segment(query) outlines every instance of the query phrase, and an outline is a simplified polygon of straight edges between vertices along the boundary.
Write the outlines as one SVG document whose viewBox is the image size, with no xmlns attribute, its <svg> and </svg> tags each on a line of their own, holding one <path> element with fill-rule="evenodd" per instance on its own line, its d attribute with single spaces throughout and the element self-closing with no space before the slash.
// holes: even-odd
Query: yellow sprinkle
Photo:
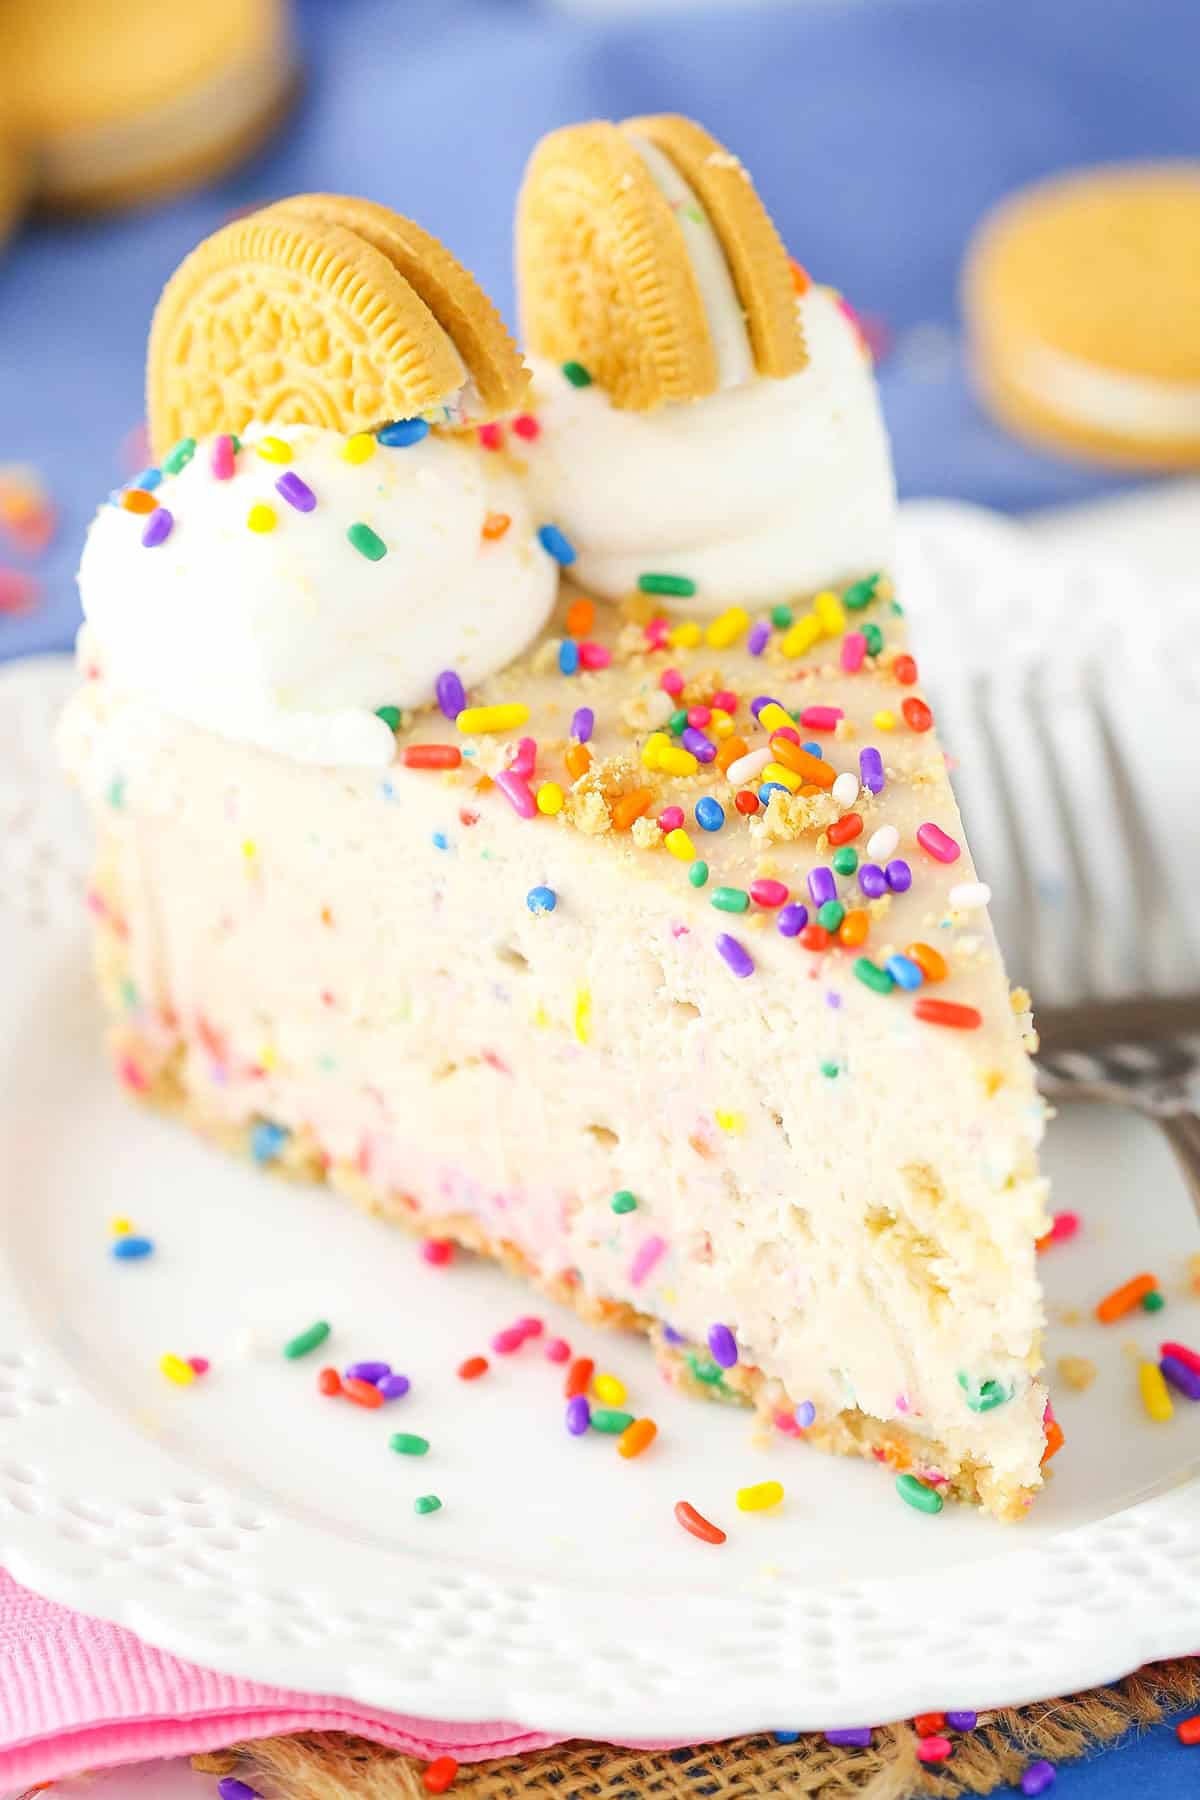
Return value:
<svg viewBox="0 0 1200 1800">
<path fill-rule="evenodd" d="M 729 714 L 720 709 L 713 709 L 709 726 L 710 735 L 720 738 L 728 737 L 734 731 L 734 720 Z"/>
<path fill-rule="evenodd" d="M 664 732 L 655 732 L 648 737 L 641 750 L 641 760 L 644 767 L 651 769 L 659 768 L 659 758 L 663 750 L 670 748 L 670 739 Z"/>
<path fill-rule="evenodd" d="M 1142 1402 L 1148 1417 L 1157 1422 L 1167 1422 L 1173 1417 L 1174 1407 L 1163 1374 L 1156 1363 L 1145 1361 L 1140 1364 L 1138 1373 Z"/>
<path fill-rule="evenodd" d="M 740 1112 L 717 1109 L 714 1114 L 715 1119 L 720 1129 L 727 1133 L 734 1134 L 741 1132 L 744 1127 L 744 1116 Z"/>
<path fill-rule="evenodd" d="M 826 636 L 835 636 L 840 634 L 846 629 L 846 613 L 840 598 L 834 591 L 827 590 L 817 594 L 812 604 L 822 629 Z"/>
<path fill-rule="evenodd" d="M 274 530 L 277 522 L 277 515 L 270 505 L 260 502 L 251 507 L 247 516 L 248 529 L 261 534 L 268 533 Z"/>
<path fill-rule="evenodd" d="M 771 1480 L 751 1485 L 738 1490 L 736 1496 L 736 1503 L 739 1510 L 749 1512 L 763 1511 L 777 1506 L 784 1499 L 784 1489 L 778 1481 Z"/>
<path fill-rule="evenodd" d="M 675 648 L 695 648 L 702 642 L 702 631 L 700 625 L 693 621 L 685 621 L 672 629 L 668 635 L 669 643 Z"/>
<path fill-rule="evenodd" d="M 574 1035 L 581 1044 L 589 1043 L 591 1035 L 592 998 L 589 987 L 581 987 L 576 992 L 574 1016 Z"/>
<path fill-rule="evenodd" d="M 822 634 L 822 627 L 815 613 L 809 613 L 800 617 L 787 631 L 781 641 L 781 650 L 786 657 L 794 658 L 804 654 L 818 642 Z"/>
<path fill-rule="evenodd" d="M 774 781 L 780 783 L 790 791 L 795 792 L 801 785 L 801 777 L 781 764 L 775 762 L 771 762 L 765 765 L 761 773 L 761 781 L 766 782 Z"/>
<path fill-rule="evenodd" d="M 195 1372 L 187 1362 L 171 1353 L 166 1353 L 160 1358 L 159 1365 L 161 1373 L 177 1385 L 187 1385 L 195 1381 Z"/>
<path fill-rule="evenodd" d="M 247 839 L 241 843 L 241 851 L 244 858 L 249 861 L 254 859 L 257 854 L 257 846 L 255 840 Z"/>
<path fill-rule="evenodd" d="M 368 433 L 356 433 L 347 439 L 342 449 L 343 458 L 353 464 L 361 464 L 370 458 L 375 452 L 377 445 L 375 437 Z"/>
<path fill-rule="evenodd" d="M 877 712 L 873 718 L 873 724 L 876 729 L 887 731 L 895 730 L 896 718 L 893 712 L 885 709 Z"/>
<path fill-rule="evenodd" d="M 672 855 L 682 861 L 694 861 L 696 857 L 695 848 L 687 832 L 680 827 L 667 832 L 664 840 L 665 846 Z"/>
<path fill-rule="evenodd" d="M 750 623 L 749 615 L 744 608 L 736 606 L 727 609 L 709 624 L 705 633 L 707 644 L 713 648 L 722 649 L 730 647 L 748 630 Z"/>
<path fill-rule="evenodd" d="M 285 441 L 275 436 L 267 436 L 257 446 L 257 453 L 263 459 L 276 464 L 287 464 L 292 461 L 293 455 L 291 446 Z"/>
<path fill-rule="evenodd" d="M 759 709 L 758 720 L 760 727 L 770 733 L 785 729 L 791 730 L 795 728 L 795 724 L 790 714 L 778 702 L 770 701 Z"/>
<path fill-rule="evenodd" d="M 113 1218 L 110 1223 L 110 1231 L 115 1236 L 122 1236 L 132 1234 L 133 1227 L 132 1222 L 126 1217 L 122 1215 Z"/>
<path fill-rule="evenodd" d="M 269 1072 L 277 1068 L 278 1056 L 276 1049 L 271 1044 L 264 1044 L 257 1055 L 257 1066 Z"/>
<path fill-rule="evenodd" d="M 596 1397 L 607 1405 L 622 1406 L 627 1396 L 625 1384 L 616 1376 L 605 1372 L 595 1376 L 592 1384 Z"/>
<path fill-rule="evenodd" d="M 552 781 L 545 781 L 538 787 L 536 794 L 537 809 L 544 815 L 553 816 L 560 812 L 564 803 L 564 793 L 560 785 Z"/>
<path fill-rule="evenodd" d="M 498 732 L 515 728 L 525 723 L 529 717 L 529 707 L 523 703 L 504 703 L 494 705 L 465 708 L 457 715 L 456 724 L 458 731 L 468 734 Z"/>
<path fill-rule="evenodd" d="M 669 744 L 659 751 L 655 766 L 664 772 L 677 775 L 687 775 L 695 773 L 699 766 L 698 759 L 691 752 Z"/>
<path fill-rule="evenodd" d="M 535 1027 L 544 1029 L 550 1025 L 550 1019 L 543 1004 L 539 1003 L 531 1014 L 531 1022 Z"/>
</svg>

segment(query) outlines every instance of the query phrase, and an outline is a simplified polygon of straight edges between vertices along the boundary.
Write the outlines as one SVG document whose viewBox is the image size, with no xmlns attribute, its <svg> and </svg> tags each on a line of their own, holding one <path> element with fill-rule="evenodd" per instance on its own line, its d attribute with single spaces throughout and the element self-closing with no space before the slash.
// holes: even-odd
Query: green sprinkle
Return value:
<svg viewBox="0 0 1200 1800">
<path fill-rule="evenodd" d="M 877 573 L 854 583 L 844 591 L 842 597 L 843 605 L 850 610 L 861 610 L 872 602 L 881 576 Z"/>
<path fill-rule="evenodd" d="M 242 445 L 240 437 L 236 433 L 231 435 L 231 442 L 232 448 L 235 454 L 240 452 Z"/>
<path fill-rule="evenodd" d="M 686 1360 L 695 1379 L 706 1385 L 715 1386 L 723 1384 L 724 1377 L 721 1368 L 709 1358 L 702 1358 L 693 1353 L 689 1353 Z"/>
<path fill-rule="evenodd" d="M 138 991 L 133 981 L 127 978 L 122 980 L 120 988 L 123 1004 L 126 1010 L 131 1011 L 137 1010 L 139 1003 Z"/>
<path fill-rule="evenodd" d="M 835 899 L 823 903 L 817 913 L 817 922 L 831 933 L 836 932 L 845 918 L 845 908 L 842 902 Z"/>
<path fill-rule="evenodd" d="M 639 576 L 637 584 L 639 591 L 647 594 L 686 597 L 694 596 L 696 589 L 696 584 L 691 578 L 662 573 L 647 573 Z"/>
<path fill-rule="evenodd" d="M 672 734 L 677 736 L 681 734 L 688 724 L 688 710 L 681 708 L 671 714 L 668 720 L 668 727 Z"/>
<path fill-rule="evenodd" d="M 400 1432 L 392 1435 L 389 1440 L 390 1448 L 399 1454 L 405 1455 L 422 1456 L 429 1451 L 429 1441 L 420 1435 Z"/>
<path fill-rule="evenodd" d="M 376 709 L 376 715 L 394 732 L 399 730 L 402 718 L 402 711 L 398 707 L 387 705 Z"/>
<path fill-rule="evenodd" d="M 846 876 L 854 874 L 858 867 L 858 855 L 852 846 L 843 846 L 836 850 L 831 860 L 836 873 Z"/>
<path fill-rule="evenodd" d="M 107 795 L 108 804 L 115 810 L 119 810 L 123 808 L 125 800 L 125 778 L 121 776 L 114 779 L 109 787 Z"/>
<path fill-rule="evenodd" d="M 781 630 L 787 630 L 794 622 L 794 613 L 791 607 L 781 604 L 772 608 L 770 614 L 771 624 Z"/>
<path fill-rule="evenodd" d="M 896 1477 L 896 1488 L 899 1495 L 908 1505 L 916 1510 L 933 1515 L 941 1512 L 944 1503 L 940 1494 L 910 1473 L 903 1473 Z"/>
<path fill-rule="evenodd" d="M 633 1423 L 634 1415 L 621 1410 L 601 1408 L 592 1410 L 590 1421 L 592 1429 L 605 1434 L 619 1435 Z"/>
<path fill-rule="evenodd" d="M 1151 1290 L 1142 1297 L 1141 1304 L 1143 1310 L 1148 1313 L 1156 1313 L 1162 1310 L 1165 1304 L 1164 1296 L 1156 1290 Z"/>
<path fill-rule="evenodd" d="M 177 474 L 193 459 L 196 448 L 196 441 L 194 437 L 186 437 L 178 441 L 163 461 L 162 468 L 166 473 Z"/>
<path fill-rule="evenodd" d="M 707 862 L 701 859 L 697 859 L 689 866 L 688 877 L 689 881 L 695 888 L 700 888 L 706 885 L 709 875 L 709 868 Z"/>
<path fill-rule="evenodd" d="M 585 366 L 577 361 L 568 361 L 561 365 L 561 369 L 564 376 L 571 385 L 577 388 L 584 388 L 592 384 L 593 378 Z"/>
<path fill-rule="evenodd" d="M 867 654 L 872 657 L 877 657 L 882 651 L 884 642 L 882 633 L 878 625 L 868 621 L 861 630 L 866 641 Z"/>
<path fill-rule="evenodd" d="M 904 617 L 904 607 L 896 600 L 892 600 L 890 604 L 890 612 L 895 616 Z"/>
<path fill-rule="evenodd" d="M 823 1076 L 830 1079 L 836 1078 L 840 1072 L 840 1065 L 834 1060 L 824 1060 L 820 1065 L 820 1071 Z"/>
<path fill-rule="evenodd" d="M 439 1497 L 433 1493 L 418 1497 L 414 1502 L 414 1512 L 419 1515 L 429 1515 L 441 1509 L 442 1503 Z"/>
<path fill-rule="evenodd" d="M 748 910 L 750 901 L 748 892 L 736 887 L 722 886 L 714 889 L 711 895 L 711 904 L 717 909 L 731 913 L 743 913 Z"/>
<path fill-rule="evenodd" d="M 387 555 L 387 547 L 382 540 L 370 526 L 362 522 L 356 522 L 347 529 L 347 540 L 359 553 L 372 562 L 378 562 Z"/>
<path fill-rule="evenodd" d="M 611 1202 L 611 1210 L 617 1214 L 625 1214 L 637 1209 L 638 1201 L 630 1190 L 618 1190 L 613 1196 Z"/>
<path fill-rule="evenodd" d="M 1011 1397 L 1011 1389 L 1005 1387 L 996 1379 L 987 1379 L 980 1384 L 977 1390 L 973 1392 L 968 1376 L 960 1371 L 957 1379 L 966 1396 L 967 1404 L 972 1411 L 978 1413 L 988 1412 L 1006 1403 Z"/>
<path fill-rule="evenodd" d="M 330 1334 L 331 1328 L 330 1324 L 323 1320 L 318 1320 L 304 1331 L 288 1341 L 283 1348 L 283 1355 L 289 1359 L 295 1359 L 305 1356 L 325 1342 Z"/>
<path fill-rule="evenodd" d="M 875 992 L 881 994 L 887 994 L 892 991 L 894 984 L 892 976 L 867 957 L 859 957 L 853 965 L 853 972 L 860 981 Z"/>
</svg>

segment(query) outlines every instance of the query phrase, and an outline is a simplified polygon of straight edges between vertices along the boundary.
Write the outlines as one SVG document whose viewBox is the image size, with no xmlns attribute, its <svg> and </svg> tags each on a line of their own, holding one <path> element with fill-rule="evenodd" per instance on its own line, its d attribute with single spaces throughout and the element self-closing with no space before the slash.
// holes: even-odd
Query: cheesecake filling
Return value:
<svg viewBox="0 0 1200 1800">
<path fill-rule="evenodd" d="M 1027 347 L 1012 358 L 1012 378 L 1030 399 L 1081 426 L 1127 437 L 1184 443 L 1200 438 L 1200 383 L 1167 381 L 1108 369 L 1047 346 Z"/>
</svg>

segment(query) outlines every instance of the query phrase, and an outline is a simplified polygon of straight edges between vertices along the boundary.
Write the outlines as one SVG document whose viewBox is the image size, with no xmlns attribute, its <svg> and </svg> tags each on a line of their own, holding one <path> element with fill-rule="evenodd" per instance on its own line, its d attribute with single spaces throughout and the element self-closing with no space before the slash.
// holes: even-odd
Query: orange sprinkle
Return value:
<svg viewBox="0 0 1200 1800">
<path fill-rule="evenodd" d="M 446 1793 L 457 1777 L 459 1766 L 457 1760 L 449 1754 L 443 1754 L 427 1765 L 423 1773 L 423 1785 L 430 1794 L 440 1795 Z"/>
<path fill-rule="evenodd" d="M 715 762 L 722 773 L 726 772 L 731 764 L 747 753 L 748 747 L 744 739 L 736 733 L 722 741 L 717 751 Z"/>
<path fill-rule="evenodd" d="M 931 946 L 921 942 L 916 942 L 907 946 L 905 954 L 919 966 L 927 981 L 936 982 L 944 980 L 948 973 L 948 966 L 942 954 Z"/>
<path fill-rule="evenodd" d="M 573 781 L 577 780 L 587 773 L 591 766 L 591 753 L 585 744 L 572 744 L 565 753 L 565 761 L 566 767 Z"/>
<path fill-rule="evenodd" d="M 620 831 L 629 830 L 635 821 L 648 811 L 653 799 L 651 790 L 642 788 L 623 795 L 613 803 L 611 814 L 614 827 Z"/>
<path fill-rule="evenodd" d="M 637 1418 L 620 1435 L 617 1442 L 617 1448 L 620 1455 L 625 1458 L 634 1458 L 646 1450 L 654 1440 L 657 1434 L 657 1426 L 653 1420 L 646 1418 Z"/>
<path fill-rule="evenodd" d="M 913 1006 L 913 1014 L 922 1021 L 954 1029 L 967 1030 L 979 1028 L 982 1024 L 982 1016 L 979 1010 L 966 1004 L 928 997 L 916 999 Z"/>
<path fill-rule="evenodd" d="M 705 1518 L 689 1502 L 681 1501 L 675 1504 L 674 1510 L 675 1516 L 680 1525 L 692 1535 L 704 1542 L 716 1545 L 726 1542 L 726 1532 Z"/>
<path fill-rule="evenodd" d="M 771 738 L 771 749 L 777 760 L 793 772 L 799 774 L 820 789 L 831 789 L 836 778 L 836 772 L 828 763 L 781 736 Z"/>
<path fill-rule="evenodd" d="M 793 257 L 788 258 L 794 290 L 799 295 L 805 294 L 811 286 L 811 279 L 808 273 L 800 263 Z"/>
<path fill-rule="evenodd" d="M 589 1358 L 583 1357 L 574 1359 L 569 1366 L 564 1384 L 564 1397 L 569 1399 L 586 1394 L 594 1372 L 594 1361 Z"/>
<path fill-rule="evenodd" d="M 574 638 L 587 638 L 593 630 L 595 619 L 595 606 L 593 601 L 586 597 L 578 597 L 570 603 L 566 616 L 566 626 L 568 634 Z"/>
<path fill-rule="evenodd" d="M 342 1392 L 355 1403 L 368 1409 L 376 1409 L 384 1404 L 384 1395 L 371 1383 L 355 1377 L 344 1377 L 342 1384 Z"/>
<path fill-rule="evenodd" d="M 922 1713 L 914 1716 L 913 1723 L 917 1733 L 921 1737 L 940 1735 L 946 1724 L 945 1713 Z"/>
<path fill-rule="evenodd" d="M 847 912 L 837 933 L 839 942 L 848 947 L 857 947 L 862 945 L 868 936 L 870 920 L 869 915 L 865 910 L 856 908 Z"/>
<path fill-rule="evenodd" d="M 158 503 L 153 494 L 143 489 L 133 488 L 125 490 L 122 495 L 121 504 L 124 509 L 136 514 L 147 514 L 156 510 Z"/>
<path fill-rule="evenodd" d="M 828 827 L 827 834 L 828 842 L 836 847 L 843 845 L 863 832 L 863 820 L 859 813 L 852 811 L 847 813 Z"/>
<path fill-rule="evenodd" d="M 1061 1427 L 1055 1419 L 1051 1418 L 1046 1422 L 1045 1431 L 1046 1445 L 1041 1461 L 1042 1467 L 1053 1458 L 1064 1445 L 1065 1439 Z"/>
<path fill-rule="evenodd" d="M 1153 1275 L 1143 1273 L 1133 1278 L 1103 1298 L 1095 1308 L 1096 1316 L 1101 1323 L 1113 1323 L 1131 1311 L 1146 1294 L 1157 1289 L 1159 1284 Z"/>
<path fill-rule="evenodd" d="M 511 516 L 502 512 L 490 512 L 486 515 L 482 528 L 482 536 L 485 540 L 492 541 L 502 538 L 508 530 L 511 524 Z"/>
</svg>

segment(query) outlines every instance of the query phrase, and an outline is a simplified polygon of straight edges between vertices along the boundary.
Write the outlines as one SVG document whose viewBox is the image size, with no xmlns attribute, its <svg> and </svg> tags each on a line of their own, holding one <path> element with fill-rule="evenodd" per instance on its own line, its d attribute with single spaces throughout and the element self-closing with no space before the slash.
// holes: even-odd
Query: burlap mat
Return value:
<svg viewBox="0 0 1200 1800">
<path fill-rule="evenodd" d="M 782 1746 L 768 1735 L 671 1752 L 637 1752 L 582 1742 L 494 1761 L 463 1765 L 450 1792 L 452 1800 L 756 1800 L 782 1794 L 809 1800 L 948 1800 L 963 1794 L 984 1795 L 1016 1781 L 1029 1761 L 1043 1757 L 1055 1763 L 1071 1760 L 1181 1709 L 1200 1705 L 1200 1657 L 1153 1665 L 1110 1687 L 1072 1697 L 984 1715 L 974 1734 L 954 1734 L 954 1755 L 945 1765 L 925 1766 L 916 1759 L 916 1735 L 910 1723 L 879 1729 L 869 1751 L 834 1749 L 816 1734 Z M 313 1733 L 261 1741 L 193 1759 L 196 1768 L 219 1775 L 234 1773 L 271 1800 L 428 1800 L 420 1763 L 342 1733 Z"/>
</svg>

